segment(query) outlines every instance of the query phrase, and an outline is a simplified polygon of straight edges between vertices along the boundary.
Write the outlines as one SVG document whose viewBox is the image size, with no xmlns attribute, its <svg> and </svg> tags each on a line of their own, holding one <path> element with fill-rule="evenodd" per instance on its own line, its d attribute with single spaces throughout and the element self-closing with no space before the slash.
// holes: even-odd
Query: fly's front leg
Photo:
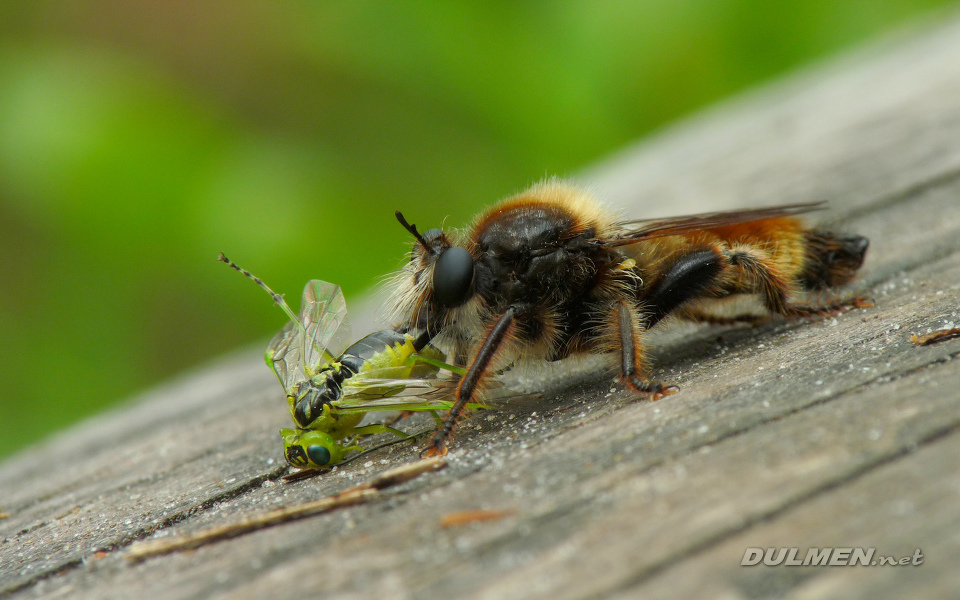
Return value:
<svg viewBox="0 0 960 600">
<path fill-rule="evenodd" d="M 621 351 L 621 377 L 623 382 L 637 393 L 649 394 L 652 401 L 675 393 L 680 390 L 675 386 L 664 386 L 660 381 L 646 380 L 641 376 L 645 369 L 643 362 L 643 348 L 640 338 L 641 331 L 640 322 L 635 310 L 626 302 L 621 301 L 615 305 L 613 315 L 615 330 Z"/>
<path fill-rule="evenodd" d="M 447 453 L 447 445 L 452 437 L 455 427 L 465 406 L 473 401 L 473 397 L 483 378 L 489 371 L 494 357 L 504 341 L 509 337 L 513 329 L 515 313 L 514 308 L 510 307 L 497 321 L 488 333 L 476 356 L 459 382 L 456 393 L 456 400 L 439 431 L 434 435 L 423 454 L 424 457 L 442 456 Z"/>
</svg>

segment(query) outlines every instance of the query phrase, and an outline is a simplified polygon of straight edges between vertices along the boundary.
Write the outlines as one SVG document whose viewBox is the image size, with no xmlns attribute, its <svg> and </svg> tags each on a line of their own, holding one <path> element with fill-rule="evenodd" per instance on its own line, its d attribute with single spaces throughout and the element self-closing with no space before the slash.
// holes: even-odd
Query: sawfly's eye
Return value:
<svg viewBox="0 0 960 600">
<path fill-rule="evenodd" d="M 307 457 L 302 447 L 298 445 L 287 446 L 285 453 L 285 456 L 289 464 L 298 468 L 305 468 L 308 464 Z"/>
<path fill-rule="evenodd" d="M 451 308 L 461 305 L 469 298 L 474 272 L 474 262 L 472 256 L 466 249 L 455 246 L 443 251 L 436 262 L 433 278 L 434 295 L 439 303 L 446 307 Z"/>
<path fill-rule="evenodd" d="M 307 447 L 307 454 L 313 463 L 320 466 L 325 465 L 331 460 L 331 454 L 328 448 L 318 445 L 311 445 Z"/>
</svg>

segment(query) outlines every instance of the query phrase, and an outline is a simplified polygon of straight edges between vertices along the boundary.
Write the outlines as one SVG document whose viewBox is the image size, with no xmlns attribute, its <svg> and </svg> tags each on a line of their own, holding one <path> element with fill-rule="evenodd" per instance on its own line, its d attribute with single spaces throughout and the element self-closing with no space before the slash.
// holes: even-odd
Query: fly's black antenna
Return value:
<svg viewBox="0 0 960 600">
<path fill-rule="evenodd" d="M 253 281 L 270 295 L 276 304 L 281 307 L 290 319 L 295 323 L 303 330 L 303 325 L 297 316 L 287 304 L 284 299 L 283 295 L 276 293 L 260 279 L 241 267 L 234 263 L 225 256 L 221 251 L 218 256 L 217 260 L 224 263 Z"/>
<path fill-rule="evenodd" d="M 428 254 L 434 254 L 435 252 L 432 247 L 429 246 L 423 237 L 418 231 L 415 225 L 408 223 L 400 211 L 395 211 L 395 215 L 400 224 L 414 236 Z"/>
</svg>

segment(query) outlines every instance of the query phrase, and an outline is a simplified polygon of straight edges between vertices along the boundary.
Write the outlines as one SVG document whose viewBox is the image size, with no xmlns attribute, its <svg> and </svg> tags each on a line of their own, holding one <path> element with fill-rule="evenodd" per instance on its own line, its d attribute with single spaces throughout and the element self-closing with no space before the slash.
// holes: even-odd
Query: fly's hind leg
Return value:
<svg viewBox="0 0 960 600">
<path fill-rule="evenodd" d="M 711 313 L 697 306 L 686 306 L 679 309 L 675 314 L 676 318 L 699 323 L 706 323 L 714 325 L 733 325 L 744 324 L 756 326 L 770 321 L 771 318 L 769 314 L 763 315 L 751 314 L 747 313 L 724 316 Z"/>
<path fill-rule="evenodd" d="M 826 317 L 858 308 L 868 308 L 874 306 L 873 300 L 860 296 L 853 296 L 851 297 L 843 297 L 835 300 L 810 304 L 790 304 L 788 307 L 789 312 L 785 316 L 794 317 L 805 317 L 809 318 Z"/>
<path fill-rule="evenodd" d="M 675 386 L 665 386 L 659 381 L 643 379 L 642 375 L 645 371 L 643 348 L 640 337 L 641 333 L 641 321 L 637 315 L 637 311 L 626 302 L 620 301 L 614 306 L 611 321 L 614 331 L 614 336 L 620 349 L 621 359 L 621 379 L 629 387 L 636 392 L 642 394 L 649 394 L 651 401 L 676 393 L 680 389 Z"/>
<path fill-rule="evenodd" d="M 863 298 L 857 297 L 812 304 L 790 303 L 788 299 L 789 295 L 800 287 L 793 277 L 784 273 L 767 251 L 759 247 L 746 244 L 734 246 L 725 252 L 731 271 L 728 276 L 727 285 L 733 293 L 754 293 L 759 295 L 768 311 L 792 318 L 815 317 L 823 316 L 855 308 L 869 306 L 873 304 Z"/>
</svg>

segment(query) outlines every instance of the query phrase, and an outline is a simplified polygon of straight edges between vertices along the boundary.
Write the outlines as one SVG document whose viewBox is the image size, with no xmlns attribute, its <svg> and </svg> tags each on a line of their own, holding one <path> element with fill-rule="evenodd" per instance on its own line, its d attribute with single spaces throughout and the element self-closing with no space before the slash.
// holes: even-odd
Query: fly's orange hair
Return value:
<svg viewBox="0 0 960 600">
<path fill-rule="evenodd" d="M 568 232 L 571 237 L 575 237 L 588 229 L 593 228 L 597 237 L 607 236 L 614 231 L 613 220 L 610 213 L 584 188 L 554 178 L 537 183 L 525 191 L 501 201 L 479 216 L 471 228 L 474 233 L 486 229 L 490 222 L 508 212 L 521 211 L 526 208 L 533 210 L 541 210 L 549 206 L 558 214 L 565 214 L 574 218 L 574 225 Z"/>
<path fill-rule="evenodd" d="M 789 217 L 782 217 L 760 221 L 750 222 L 709 229 L 708 233 L 715 235 L 731 246 L 748 246 L 760 247 L 766 252 L 785 278 L 790 279 L 794 278 L 805 267 L 807 242 L 806 229 L 800 219 Z"/>
</svg>

